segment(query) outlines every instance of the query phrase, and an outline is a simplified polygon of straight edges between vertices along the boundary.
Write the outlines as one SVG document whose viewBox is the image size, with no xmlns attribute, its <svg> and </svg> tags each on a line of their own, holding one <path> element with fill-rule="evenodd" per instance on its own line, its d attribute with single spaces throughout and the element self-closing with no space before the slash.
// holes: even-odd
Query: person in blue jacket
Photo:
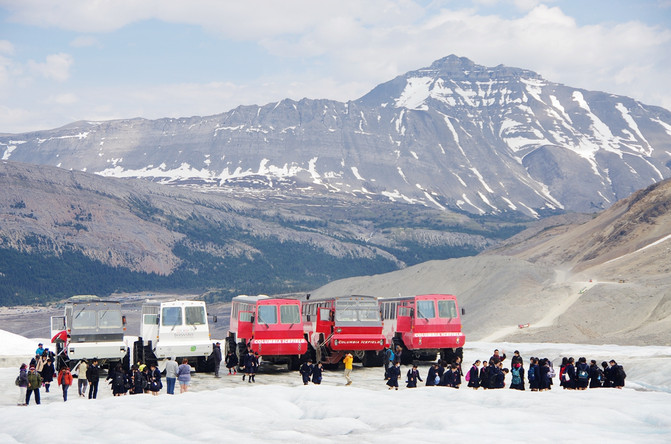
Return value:
<svg viewBox="0 0 671 444">
<path fill-rule="evenodd" d="M 416 388 L 417 386 L 417 381 L 422 381 L 419 371 L 416 364 L 412 366 L 412 369 L 408 370 L 407 375 L 407 387 L 410 388 Z"/>
<path fill-rule="evenodd" d="M 312 382 L 317 385 L 320 385 L 322 381 L 323 366 L 321 362 L 320 362 L 313 366 L 312 373 Z"/>
<path fill-rule="evenodd" d="M 307 360 L 309 361 L 303 363 L 299 369 L 299 373 L 301 374 L 304 385 L 308 385 L 310 381 L 310 378 L 313 372 L 313 367 L 311 358 Z"/>
<path fill-rule="evenodd" d="M 386 384 L 388 385 L 390 390 L 393 389 L 398 390 L 398 380 L 401 374 L 400 366 L 400 362 L 396 361 L 393 366 L 389 368 L 388 373 L 389 378 Z"/>
</svg>

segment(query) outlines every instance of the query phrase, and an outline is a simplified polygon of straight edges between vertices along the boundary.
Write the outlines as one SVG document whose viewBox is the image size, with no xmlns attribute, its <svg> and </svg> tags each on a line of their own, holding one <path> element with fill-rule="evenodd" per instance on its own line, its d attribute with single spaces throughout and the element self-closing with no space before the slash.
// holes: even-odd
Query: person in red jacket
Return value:
<svg viewBox="0 0 671 444">
<path fill-rule="evenodd" d="M 67 393 L 69 388 L 73 382 L 73 377 L 69 368 L 66 364 L 59 372 L 57 379 L 58 385 L 62 387 L 63 397 L 65 403 L 67 400 Z"/>
</svg>

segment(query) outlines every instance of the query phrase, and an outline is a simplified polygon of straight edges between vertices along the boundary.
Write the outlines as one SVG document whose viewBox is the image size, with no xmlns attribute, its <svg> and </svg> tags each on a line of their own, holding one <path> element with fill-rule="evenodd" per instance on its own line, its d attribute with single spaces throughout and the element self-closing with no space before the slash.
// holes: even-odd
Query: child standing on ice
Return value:
<svg viewBox="0 0 671 444">
<path fill-rule="evenodd" d="M 389 378 L 386 384 L 389 386 L 389 390 L 393 389 L 398 390 L 398 380 L 400 376 L 401 372 L 400 367 L 400 362 L 396 361 L 394 366 L 390 367 L 388 373 Z"/>
<path fill-rule="evenodd" d="M 476 360 L 473 364 L 471 368 L 466 375 L 466 379 L 468 383 L 468 387 L 472 387 L 472 388 L 477 390 L 480 386 L 479 381 L 479 370 L 478 368 L 480 364 L 481 360 Z"/>
</svg>

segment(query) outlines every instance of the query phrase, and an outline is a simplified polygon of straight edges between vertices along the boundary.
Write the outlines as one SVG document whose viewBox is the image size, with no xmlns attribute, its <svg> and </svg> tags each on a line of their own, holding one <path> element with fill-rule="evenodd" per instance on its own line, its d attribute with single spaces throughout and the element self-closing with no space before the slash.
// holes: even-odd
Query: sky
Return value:
<svg viewBox="0 0 671 444">
<path fill-rule="evenodd" d="M 551 82 L 632 97 L 644 103 L 671 109 L 671 0 L 365 0 L 281 0 L 223 1 L 215 0 L 0 0 L 0 133 L 15 133 L 54 128 L 79 120 L 103 120 L 140 117 L 148 118 L 202 116 L 221 113 L 242 105 L 262 105 L 284 99 L 356 100 L 378 85 L 411 70 L 429 66 L 433 61 L 454 53 L 484 66 L 504 65 L 534 70 Z"/>
</svg>

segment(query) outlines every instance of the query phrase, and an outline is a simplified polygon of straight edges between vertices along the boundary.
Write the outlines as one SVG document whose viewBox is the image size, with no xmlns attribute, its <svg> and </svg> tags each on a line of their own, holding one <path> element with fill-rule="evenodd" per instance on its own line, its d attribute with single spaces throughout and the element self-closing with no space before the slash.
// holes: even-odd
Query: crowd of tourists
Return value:
<svg viewBox="0 0 671 444">
<path fill-rule="evenodd" d="M 587 361 L 586 357 L 580 357 L 576 363 L 574 357 L 563 357 L 558 373 L 549 358 L 530 357 L 526 370 L 520 353 L 516 350 L 510 360 L 510 368 L 503 366 L 508 355 L 495 349 L 490 359 L 476 360 L 464 374 L 461 357 L 455 356 L 452 362 L 441 360 L 430 365 L 424 380 L 416 364 L 406 371 L 405 385 L 409 388 L 416 388 L 421 381 L 427 386 L 460 388 L 463 383 L 474 389 L 501 389 L 506 387 L 506 377 L 510 375 L 508 388 L 518 390 L 544 391 L 552 389 L 555 377 L 559 378 L 559 386 L 567 390 L 584 390 L 588 388 L 621 388 L 625 386 L 626 372 L 615 360 L 604 361 L 599 365 L 596 360 Z M 72 371 L 64 364 L 56 375 L 54 364 L 54 354 L 40 344 L 29 365 L 22 364 L 15 382 L 19 389 L 18 405 L 27 406 L 32 397 L 36 404 L 40 404 L 40 388 L 49 393 L 51 384 L 55 378 L 62 391 L 63 400 L 67 401 L 69 388 L 77 377 L 78 397 L 93 399 L 97 398 L 100 375 L 100 367 L 97 359 L 79 361 Z M 139 362 L 126 369 L 119 363 L 108 371 L 106 379 L 114 396 L 145 394 L 158 395 L 163 388 L 163 372 L 158 369 L 155 361 L 148 364 Z M 224 361 L 229 375 L 237 375 L 239 370 L 242 374 L 242 380 L 253 384 L 262 357 L 250 350 L 242 354 L 241 360 L 231 349 L 222 360 L 220 343 L 216 342 L 209 359 L 214 362 L 214 377 L 219 378 L 220 362 Z M 166 393 L 174 394 L 176 383 L 180 383 L 180 394 L 188 391 L 193 370 L 186 358 L 179 364 L 168 356 L 165 368 Z M 384 379 L 389 390 L 398 390 L 402 374 L 401 365 L 402 349 L 384 349 L 383 360 L 385 372 Z M 314 363 L 309 359 L 298 368 L 303 384 L 322 384 L 324 368 L 322 362 Z M 343 359 L 346 385 L 352 385 L 353 356 L 348 353 Z"/>
</svg>

